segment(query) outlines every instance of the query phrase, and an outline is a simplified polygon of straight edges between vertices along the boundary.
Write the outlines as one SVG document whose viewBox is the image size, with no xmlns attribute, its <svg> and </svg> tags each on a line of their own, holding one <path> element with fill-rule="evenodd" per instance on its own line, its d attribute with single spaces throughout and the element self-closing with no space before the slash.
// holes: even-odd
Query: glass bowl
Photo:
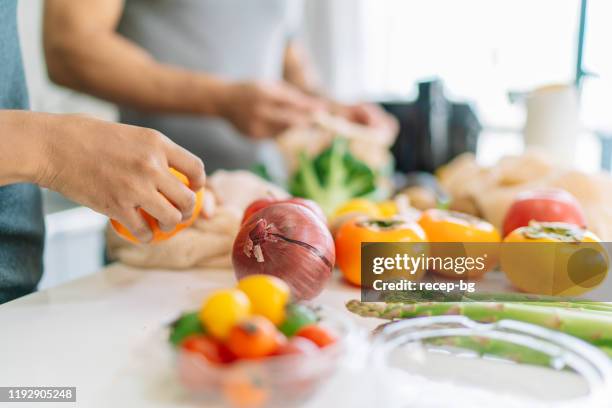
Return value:
<svg viewBox="0 0 612 408">
<path fill-rule="evenodd" d="M 612 394 L 612 365 L 609 358 L 600 350 L 577 338 L 538 326 L 510 320 L 505 320 L 494 323 L 479 323 L 462 316 L 438 316 L 395 321 L 382 326 L 375 332 L 370 360 L 374 387 L 387 401 L 381 401 L 382 406 L 455 407 L 489 406 L 502 407 L 609 407 Z"/>
<path fill-rule="evenodd" d="M 177 356 L 177 365 L 181 384 L 189 391 L 190 396 L 199 401 L 209 403 L 220 403 L 230 406 L 255 408 L 268 407 L 285 407 L 299 405 L 313 397 L 322 384 L 333 375 L 337 368 L 341 356 L 345 354 L 347 340 L 353 329 L 349 321 L 328 308 L 314 308 L 321 319 L 319 323 L 333 332 L 340 338 L 337 342 L 319 350 L 316 355 L 299 355 L 273 356 L 259 360 L 240 360 L 228 365 L 216 365 L 210 363 L 199 355 L 180 349 Z"/>
</svg>

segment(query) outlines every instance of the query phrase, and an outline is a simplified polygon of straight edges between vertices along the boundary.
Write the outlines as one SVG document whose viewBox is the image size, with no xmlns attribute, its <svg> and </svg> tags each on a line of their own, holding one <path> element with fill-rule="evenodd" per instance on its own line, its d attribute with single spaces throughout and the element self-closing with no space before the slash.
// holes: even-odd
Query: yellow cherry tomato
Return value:
<svg viewBox="0 0 612 408">
<path fill-rule="evenodd" d="M 252 313 L 266 317 L 277 326 L 285 320 L 285 308 L 288 302 L 290 295 L 290 288 L 284 281 L 277 277 L 268 275 L 257 274 L 248 276 L 240 280 L 237 286 L 240 290 L 246 294 L 251 303 L 252 309 Z"/>
<path fill-rule="evenodd" d="M 547 223 L 531 222 L 529 226 L 517 228 L 505 238 L 501 251 L 501 268 L 513 285 L 522 291 L 535 294 L 555 296 L 579 296 L 599 286 L 605 279 L 608 273 L 609 259 L 606 249 L 602 246 L 598 237 L 590 231 L 569 223 Z"/>
<path fill-rule="evenodd" d="M 500 242 L 501 238 L 499 233 L 493 225 L 479 218 L 459 212 L 439 209 L 430 209 L 422 212 L 419 223 L 427 235 L 428 241 L 437 244 L 431 245 L 431 255 L 443 258 L 449 257 L 453 258 L 468 257 L 478 262 L 470 262 L 470 268 L 456 267 L 456 261 L 452 264 L 455 269 L 448 269 L 436 268 L 431 271 L 448 278 L 462 278 L 466 277 L 474 279 L 480 277 L 495 267 L 499 259 L 499 246 L 494 244 Z"/>
<path fill-rule="evenodd" d="M 340 217 L 345 216 L 351 214 L 360 215 L 364 215 L 372 217 L 381 217 L 382 215 L 381 210 L 377 204 L 369 200 L 365 199 L 353 199 L 348 201 L 337 209 L 334 214 L 334 217 Z"/>
<path fill-rule="evenodd" d="M 222 340 L 228 336 L 230 331 L 234 326 L 250 316 L 251 312 L 251 304 L 249 299 L 246 294 L 237 289 L 224 289 L 212 293 L 205 301 L 200 311 L 199 317 L 206 330 L 215 337 Z"/>
<path fill-rule="evenodd" d="M 363 217 L 349 220 L 344 223 L 337 232 L 335 241 L 336 251 L 336 263 L 349 283 L 359 286 L 361 285 L 361 242 L 424 242 L 426 238 L 424 231 L 417 223 L 398 218 L 383 219 Z M 424 274 L 424 270 L 413 275 L 411 279 L 418 280 Z"/>
<path fill-rule="evenodd" d="M 378 208 L 380 213 L 380 216 L 385 218 L 390 217 L 392 217 L 398 214 L 398 209 L 397 204 L 395 201 L 391 200 L 387 200 L 382 202 L 378 204 Z"/>
</svg>

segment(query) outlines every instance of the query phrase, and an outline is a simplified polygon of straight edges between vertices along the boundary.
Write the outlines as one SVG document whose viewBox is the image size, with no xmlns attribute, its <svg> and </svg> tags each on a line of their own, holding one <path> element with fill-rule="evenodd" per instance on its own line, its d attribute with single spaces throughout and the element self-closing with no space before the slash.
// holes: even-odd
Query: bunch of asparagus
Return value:
<svg viewBox="0 0 612 408">
<path fill-rule="evenodd" d="M 596 346 L 612 358 L 612 304 L 582 300 L 515 294 L 484 294 L 458 295 L 450 301 L 421 301 L 430 298 L 442 299 L 440 294 L 428 293 L 411 294 L 409 299 L 396 299 L 392 302 L 382 303 L 371 303 L 354 300 L 349 301 L 346 306 L 348 310 L 360 316 L 380 318 L 390 320 L 411 318 L 423 316 L 462 315 L 479 322 L 494 322 L 506 319 L 530 323 L 566 333 L 582 339 Z M 525 348 L 504 342 L 485 339 L 481 337 L 467 338 L 457 338 L 435 339 L 435 344 L 452 346 L 472 350 L 482 355 L 493 355 L 519 362 L 542 365 L 548 365 L 549 361 L 545 356 Z"/>
</svg>

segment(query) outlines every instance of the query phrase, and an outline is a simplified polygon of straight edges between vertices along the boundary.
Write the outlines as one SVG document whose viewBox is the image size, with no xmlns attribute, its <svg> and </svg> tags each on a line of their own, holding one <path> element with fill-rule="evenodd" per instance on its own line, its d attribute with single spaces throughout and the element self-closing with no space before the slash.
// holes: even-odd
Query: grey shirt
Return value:
<svg viewBox="0 0 612 408">
<path fill-rule="evenodd" d="M 145 49 L 160 62 L 174 65 L 193 70 L 222 75 L 235 80 L 259 79 L 264 80 L 279 80 L 282 76 L 284 50 L 300 19 L 301 0 L 126 0 L 125 7 L 118 31 Z M 209 172 L 219 168 L 249 168 L 258 158 L 258 147 L 236 131 L 225 120 L 188 116 L 155 114 L 121 108 L 121 118 L 123 122 L 157 129 L 202 158 Z"/>
<path fill-rule="evenodd" d="M 42 274 L 42 256 L 44 233 L 40 191 L 36 186 L 27 184 L 16 184 L 0 187 L 0 304 L 26 294 L 34 290 Z M 19 44 L 16 16 L 17 0 L 1 0 L 0 5 L 0 109 L 28 109 L 28 97 Z M 2 138 L 0 133 L 0 148 L 4 148 Z"/>
</svg>

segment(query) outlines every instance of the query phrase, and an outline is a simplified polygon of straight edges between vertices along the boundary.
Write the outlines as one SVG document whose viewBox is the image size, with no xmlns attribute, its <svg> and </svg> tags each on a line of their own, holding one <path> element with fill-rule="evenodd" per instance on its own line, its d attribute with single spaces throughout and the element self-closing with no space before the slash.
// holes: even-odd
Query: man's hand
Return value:
<svg viewBox="0 0 612 408">
<path fill-rule="evenodd" d="M 332 114 L 341 116 L 355 123 L 387 132 L 395 135 L 399 129 L 399 124 L 395 118 L 376 105 L 363 103 L 354 105 L 346 105 L 324 97 L 321 91 L 321 85 L 318 80 L 310 60 L 301 44 L 294 42 L 290 42 L 285 50 L 284 61 L 284 77 L 287 82 L 307 93 L 311 95 L 321 94 L 321 98 L 325 101 L 327 111 Z"/>
<path fill-rule="evenodd" d="M 228 85 L 225 91 L 224 105 L 220 113 L 245 135 L 258 139 L 275 136 L 292 127 L 305 125 L 312 120 L 314 112 L 324 109 L 325 104 L 317 98 L 309 96 L 291 85 L 281 82 L 276 83 L 256 82 L 241 82 Z"/>
<path fill-rule="evenodd" d="M 363 103 L 365 104 L 361 104 L 346 106 L 342 106 L 339 111 L 340 114 L 352 122 L 373 128 L 386 130 L 394 134 L 399 130 L 399 125 L 396 119 L 377 105 Z"/>
<path fill-rule="evenodd" d="M 0 134 L 7 135 L 2 140 L 2 149 L 6 155 L 0 168 L 0 181 L 9 182 L 29 181 L 59 192 L 71 199 L 122 222 L 141 242 L 149 242 L 152 238 L 152 232 L 138 210 L 142 208 L 158 220 L 163 231 L 173 229 L 177 224 L 191 216 L 195 203 L 195 192 L 205 184 L 205 174 L 202 161 L 154 130 L 106 122 L 77 115 L 54 115 L 15 111 L 0 111 Z M 167 170 L 172 167 L 189 177 L 190 188 L 186 187 Z"/>
</svg>

